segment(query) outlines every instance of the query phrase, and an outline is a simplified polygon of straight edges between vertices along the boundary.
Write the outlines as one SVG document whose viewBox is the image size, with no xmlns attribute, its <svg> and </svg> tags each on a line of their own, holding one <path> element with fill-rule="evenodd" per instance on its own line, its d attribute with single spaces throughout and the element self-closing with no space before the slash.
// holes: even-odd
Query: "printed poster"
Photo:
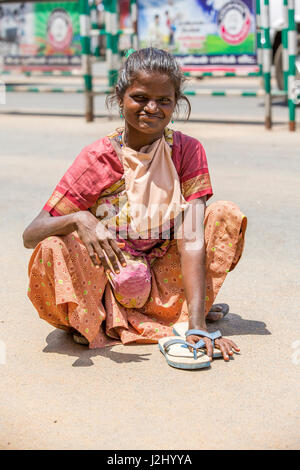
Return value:
<svg viewBox="0 0 300 470">
<path fill-rule="evenodd" d="M 119 28 L 123 31 L 125 31 L 125 34 L 121 34 L 119 37 L 119 50 L 122 52 L 127 50 L 131 48 L 131 39 L 130 34 L 126 33 L 126 29 L 127 30 L 133 26 L 132 24 L 130 12 L 130 0 L 118 0 L 119 8 Z"/>
<path fill-rule="evenodd" d="M 0 3 L 0 54 L 3 70 L 16 67 L 26 70 L 39 69 L 43 70 L 60 69 L 68 69 L 81 65 L 81 50 L 78 5 L 76 1 L 72 2 L 6 3 Z"/>
<path fill-rule="evenodd" d="M 222 70 L 235 69 L 239 67 L 246 67 L 256 69 L 257 61 L 256 57 L 255 12 L 255 0 L 138 0 L 138 33 L 140 47 L 152 46 L 169 50 L 177 57 L 184 70 Z"/>
</svg>

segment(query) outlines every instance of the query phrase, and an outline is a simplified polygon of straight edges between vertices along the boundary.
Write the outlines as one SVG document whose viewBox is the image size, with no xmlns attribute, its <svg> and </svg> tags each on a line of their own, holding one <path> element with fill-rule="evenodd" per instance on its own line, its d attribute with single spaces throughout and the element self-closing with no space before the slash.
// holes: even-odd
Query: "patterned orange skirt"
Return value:
<svg viewBox="0 0 300 470">
<path fill-rule="evenodd" d="M 75 329 L 88 339 L 90 348 L 101 348 L 121 341 L 123 344 L 132 343 L 156 343 L 162 337 L 172 335 L 172 327 L 175 322 L 188 321 L 187 303 L 185 298 L 176 239 L 172 241 L 168 250 L 164 256 L 156 260 L 151 267 L 151 288 L 148 300 L 142 308 L 126 308 L 117 301 L 112 287 L 108 280 L 103 268 L 97 269 L 91 262 L 85 246 L 75 233 L 65 236 L 52 236 L 39 243 L 32 254 L 29 264 L 29 283 L 28 296 L 36 309 L 40 317 L 55 327 L 67 330 Z M 234 203 L 226 201 L 218 201 L 208 206 L 205 215 L 206 275 L 206 314 L 208 313 L 229 271 L 233 270 L 242 255 L 247 222 L 246 218 Z"/>
</svg>

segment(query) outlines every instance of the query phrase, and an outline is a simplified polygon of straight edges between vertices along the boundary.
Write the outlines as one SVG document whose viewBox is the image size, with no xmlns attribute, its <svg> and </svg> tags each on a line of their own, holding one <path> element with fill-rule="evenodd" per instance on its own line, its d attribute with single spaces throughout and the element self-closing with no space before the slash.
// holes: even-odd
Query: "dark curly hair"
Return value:
<svg viewBox="0 0 300 470">
<path fill-rule="evenodd" d="M 164 50 L 151 47 L 135 51 L 128 57 L 119 71 L 118 80 L 114 93 L 110 95 L 106 98 L 106 105 L 108 109 L 111 109 L 113 105 L 118 104 L 119 100 L 122 100 L 127 89 L 133 82 L 141 70 L 149 73 L 158 72 L 168 75 L 174 85 L 175 91 L 175 97 L 176 103 L 175 112 L 178 113 L 180 108 L 180 102 L 184 101 L 187 106 L 187 119 L 189 119 L 191 111 L 191 105 L 188 99 L 183 93 L 183 86 L 186 80 L 186 79 L 177 61 L 171 54 Z"/>
</svg>

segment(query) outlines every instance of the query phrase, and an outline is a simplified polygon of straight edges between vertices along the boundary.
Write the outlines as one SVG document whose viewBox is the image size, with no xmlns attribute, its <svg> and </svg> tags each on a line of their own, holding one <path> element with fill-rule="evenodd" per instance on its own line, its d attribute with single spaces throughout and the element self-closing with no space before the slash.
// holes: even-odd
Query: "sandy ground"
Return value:
<svg viewBox="0 0 300 470">
<path fill-rule="evenodd" d="M 58 180 L 83 146 L 103 136 L 121 123 L 99 119 L 89 125 L 78 118 L 1 115 L 0 119 L 1 163 L 1 263 L 0 280 L 2 304 L 0 319 L 0 400 L 1 414 L 0 449 L 296 449 L 300 449 L 299 380 L 300 376 L 299 271 L 300 194 L 299 183 L 300 161 L 299 157 L 300 133 L 288 133 L 286 125 L 277 125 L 272 132 L 266 132 L 262 125 L 178 123 L 176 128 L 201 140 L 206 150 L 215 194 L 213 200 L 227 199 L 236 202 L 248 217 L 249 222 L 244 255 L 238 267 L 228 277 L 217 299 L 230 304 L 230 315 L 215 327 L 239 344 L 242 352 L 229 362 L 215 360 L 209 369 L 195 372 L 177 370 L 168 366 L 156 345 L 117 346 L 104 350 L 90 350 L 75 344 L 66 333 L 56 330 L 40 319 L 26 296 L 27 284 L 27 266 L 31 251 L 23 248 L 21 235 L 25 227 L 40 210 Z"/>
</svg>

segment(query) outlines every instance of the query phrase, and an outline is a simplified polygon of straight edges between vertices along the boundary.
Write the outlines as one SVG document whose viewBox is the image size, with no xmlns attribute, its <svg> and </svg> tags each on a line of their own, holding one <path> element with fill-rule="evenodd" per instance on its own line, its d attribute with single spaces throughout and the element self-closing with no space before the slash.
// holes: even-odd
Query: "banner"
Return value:
<svg viewBox="0 0 300 470">
<path fill-rule="evenodd" d="M 71 2 L 13 3 L 0 3 L 0 53 L 3 69 L 17 67 L 26 70 L 38 69 L 42 70 L 61 69 L 65 70 L 81 65 L 81 50 L 78 5 L 77 1 Z"/>
<path fill-rule="evenodd" d="M 132 24 L 130 12 L 130 0 L 118 0 L 119 8 L 119 28 L 123 31 L 127 32 L 125 31 L 129 28 L 132 28 Z M 130 34 L 126 33 L 128 34 L 121 34 L 119 37 L 119 48 L 120 52 L 127 50 L 131 48 L 131 39 Z"/>
<path fill-rule="evenodd" d="M 151 45 L 160 48 L 167 49 L 177 57 L 184 70 L 233 70 L 239 67 L 256 68 L 256 47 L 255 0 L 138 0 L 138 33 L 140 47 L 147 47 Z"/>
</svg>

